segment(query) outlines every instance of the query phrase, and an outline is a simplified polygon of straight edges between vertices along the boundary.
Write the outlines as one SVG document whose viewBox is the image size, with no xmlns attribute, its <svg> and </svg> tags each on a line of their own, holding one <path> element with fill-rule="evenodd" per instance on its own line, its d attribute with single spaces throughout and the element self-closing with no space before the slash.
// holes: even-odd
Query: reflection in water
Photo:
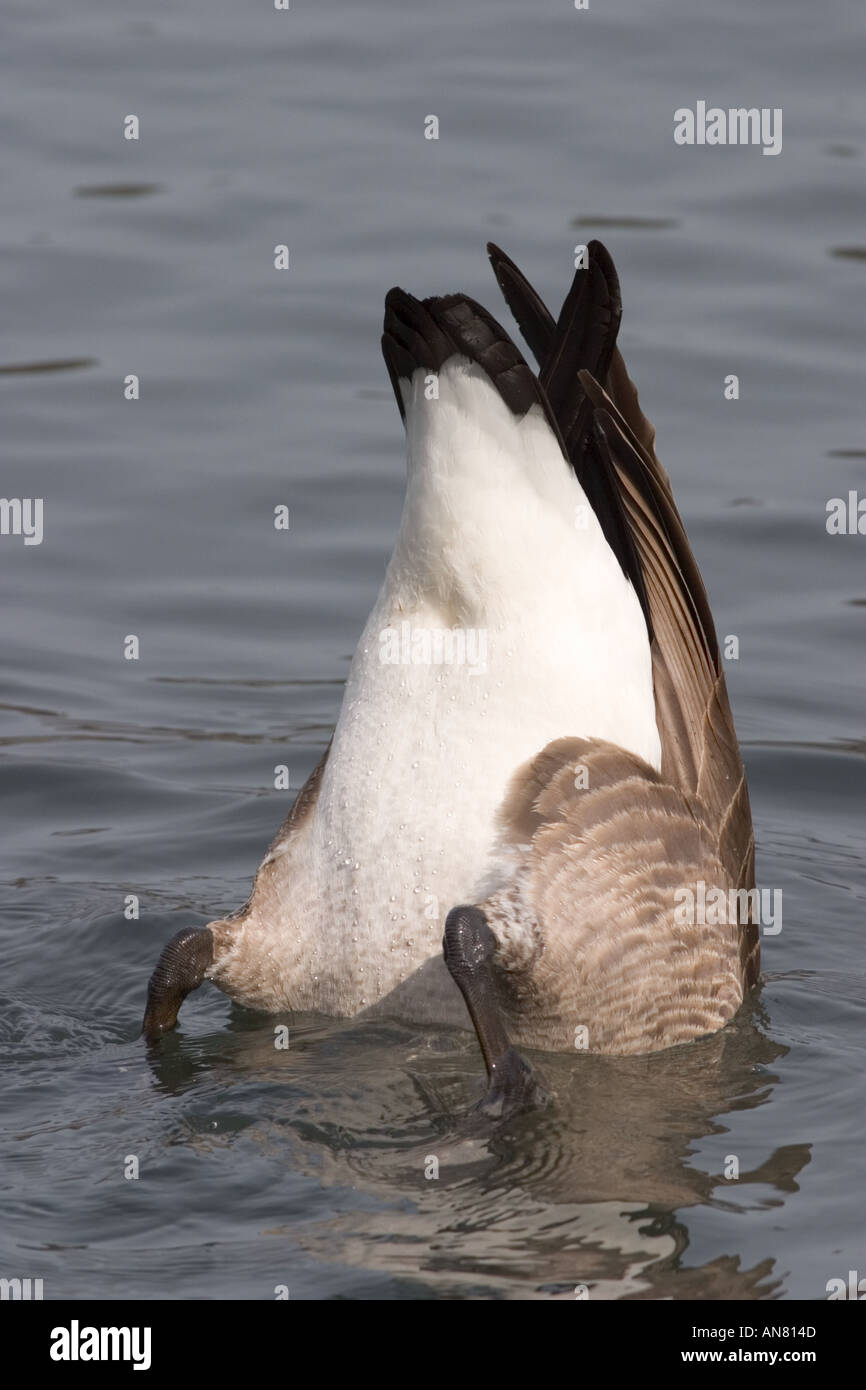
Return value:
<svg viewBox="0 0 866 1390">
<path fill-rule="evenodd" d="M 235 1128 L 240 1090 L 255 1109 L 243 1134 L 271 1153 L 278 1145 L 287 1170 L 313 1176 L 326 1187 L 352 1188 L 374 1202 L 320 1221 L 271 1229 L 269 1236 L 290 1238 L 324 1264 L 342 1263 L 421 1281 L 428 1295 L 574 1299 L 577 1286 L 586 1285 L 592 1298 L 667 1297 L 746 1299 L 773 1297 L 779 1288 L 772 1258 L 743 1270 L 738 1258 L 716 1258 L 698 1268 L 682 1266 L 689 1247 L 688 1211 L 697 1204 L 742 1211 L 783 1204 L 811 1156 L 808 1144 L 784 1145 L 734 1183 L 698 1168 L 692 1159 L 702 1138 L 727 1132 L 726 1117 L 765 1104 L 779 1079 L 768 1069 L 787 1049 L 769 1041 L 758 1025 L 759 1005 L 753 1004 L 724 1032 L 701 1042 L 644 1058 L 536 1057 L 555 1099 L 550 1109 L 495 1126 L 472 1117 L 471 1106 L 480 1093 L 482 1070 L 473 1039 L 462 1033 L 423 1033 L 385 1023 L 362 1025 L 307 1018 L 291 1023 L 289 1051 L 274 1049 L 274 1021 L 235 1010 L 229 1032 L 192 1041 L 176 1035 L 148 1054 L 158 1088 L 176 1095 L 192 1087 L 212 1100 L 215 1085 Z"/>
</svg>

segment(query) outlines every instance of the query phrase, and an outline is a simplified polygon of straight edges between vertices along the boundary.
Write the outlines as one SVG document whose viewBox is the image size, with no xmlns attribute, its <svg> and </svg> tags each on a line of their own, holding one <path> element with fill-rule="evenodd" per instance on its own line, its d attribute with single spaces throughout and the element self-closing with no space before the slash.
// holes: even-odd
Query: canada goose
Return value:
<svg viewBox="0 0 866 1390">
<path fill-rule="evenodd" d="M 467 1007 L 489 1072 L 488 1109 L 511 1107 L 539 1094 L 533 1075 L 513 1045 L 621 1053 L 649 1052 L 716 1031 L 732 1016 L 759 973 L 759 947 L 752 903 L 754 844 L 747 788 L 705 589 L 646 420 L 616 344 L 621 308 L 618 279 L 607 249 L 593 241 L 556 321 L 507 255 L 488 247 L 497 281 L 541 369 L 535 375 L 504 330 L 478 303 L 461 294 L 419 301 L 395 288 L 386 298 L 383 352 L 408 437 L 408 478 L 403 517 L 383 586 L 355 653 L 335 734 L 259 868 L 249 902 L 232 917 L 180 933 L 165 947 L 152 977 L 143 1028 L 150 1041 L 175 1024 L 182 998 L 208 977 L 239 1003 L 268 1011 L 307 1010 L 349 1016 L 370 1012 L 465 1026 Z M 700 883 L 733 895 L 734 911 L 722 924 L 682 919 L 677 897 Z M 454 634 L 483 636 L 484 660 L 468 661 Z"/>
</svg>

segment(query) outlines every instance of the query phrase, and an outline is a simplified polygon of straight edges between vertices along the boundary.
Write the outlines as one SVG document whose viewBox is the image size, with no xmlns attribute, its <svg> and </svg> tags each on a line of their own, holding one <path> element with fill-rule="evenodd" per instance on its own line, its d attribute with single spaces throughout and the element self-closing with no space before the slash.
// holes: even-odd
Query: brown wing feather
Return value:
<svg viewBox="0 0 866 1390">
<path fill-rule="evenodd" d="M 582 373 L 584 389 L 591 400 L 624 491 L 627 514 L 643 568 L 654 633 L 652 649 L 658 726 L 662 745 L 662 774 L 701 802 L 718 834 L 720 859 L 738 888 L 754 888 L 754 836 L 746 779 L 706 591 L 669 486 L 646 449 L 636 447 L 635 437 L 616 406 L 598 384 Z M 753 982 L 758 970 L 758 936 L 754 921 L 747 921 L 741 936 L 741 959 L 747 988 Z"/>
<path fill-rule="evenodd" d="M 662 776 L 702 802 L 717 832 L 721 861 L 739 888 L 754 887 L 754 838 L 747 786 L 712 617 L 703 581 L 673 496 L 670 478 L 655 454 L 655 430 L 641 408 L 637 392 L 618 347 L 614 346 L 603 378 L 606 391 L 589 372 L 582 369 L 573 385 L 573 401 L 588 401 L 603 429 L 594 433 L 601 452 L 612 460 L 621 489 L 627 522 L 637 549 L 649 607 L 657 720 L 662 741 Z M 542 367 L 542 379 L 550 373 L 557 326 L 541 300 L 517 267 L 496 247 L 489 248 L 501 288 Z M 746 987 L 753 983 L 758 971 L 758 936 L 751 921 L 741 933 L 741 956 Z"/>
</svg>

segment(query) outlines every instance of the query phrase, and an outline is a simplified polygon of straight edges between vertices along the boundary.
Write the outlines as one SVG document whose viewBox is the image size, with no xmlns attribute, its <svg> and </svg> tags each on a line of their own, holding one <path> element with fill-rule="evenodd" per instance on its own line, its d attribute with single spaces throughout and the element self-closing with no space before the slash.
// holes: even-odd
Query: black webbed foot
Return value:
<svg viewBox="0 0 866 1390">
<path fill-rule="evenodd" d="M 548 1097 L 532 1068 L 510 1042 L 502 1020 L 494 963 L 496 940 L 482 911 L 478 907 L 460 906 L 451 910 L 446 920 L 443 947 L 446 965 L 464 998 L 478 1038 L 488 1075 L 488 1092 L 475 1108 L 474 1113 L 497 1119 L 546 1104 Z"/>
<path fill-rule="evenodd" d="M 209 928 L 185 928 L 180 931 L 165 945 L 150 979 L 146 1006 L 142 1027 L 142 1033 L 147 1042 L 154 1042 L 164 1033 L 175 1026 L 179 1009 L 187 994 L 199 987 L 213 958 L 213 937 Z"/>
<path fill-rule="evenodd" d="M 490 1072 L 488 1089 L 485 1095 L 473 1108 L 473 1112 L 486 1118 L 497 1119 L 507 1118 L 527 1110 L 539 1109 L 548 1104 L 550 1098 L 532 1067 L 512 1045 L 494 1062 Z"/>
</svg>

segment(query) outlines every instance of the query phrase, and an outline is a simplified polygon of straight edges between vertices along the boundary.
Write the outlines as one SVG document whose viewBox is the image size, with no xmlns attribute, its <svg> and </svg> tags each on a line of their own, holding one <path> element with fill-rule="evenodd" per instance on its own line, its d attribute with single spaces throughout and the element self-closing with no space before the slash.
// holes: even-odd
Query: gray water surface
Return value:
<svg viewBox="0 0 866 1390">
<path fill-rule="evenodd" d="M 3 825 L 0 1045 L 3 1063 L 0 1275 L 43 1278 L 49 1297 L 184 1298 L 354 1297 L 569 1298 L 584 1283 L 593 1297 L 824 1298 L 827 1279 L 866 1269 L 863 1217 L 866 988 L 863 941 L 863 537 L 826 534 L 826 500 L 864 486 L 862 20 L 854 4 L 596 0 L 582 13 L 563 0 L 293 5 L 289 13 L 223 0 L 42 6 L 7 0 L 0 26 L 3 211 L 0 235 L 0 394 L 3 496 L 45 498 L 44 543 L 0 537 Z M 720 634 L 740 638 L 727 675 L 750 778 L 762 884 L 784 891 L 784 930 L 764 941 L 765 984 L 726 1031 L 694 1046 L 643 1059 L 542 1058 L 557 1106 L 492 1133 L 465 1126 L 483 1071 L 470 1033 L 294 1018 L 289 1052 L 274 1052 L 274 1020 L 237 1009 L 209 985 L 188 1000 L 179 1030 L 150 1058 L 137 1036 L 148 974 L 167 936 L 238 906 L 293 793 L 273 790 L 274 764 L 286 762 L 296 790 L 329 741 L 352 651 L 382 576 L 403 500 L 403 435 L 378 349 L 383 293 L 396 282 L 420 294 L 464 289 L 502 313 L 483 244 L 500 241 L 557 307 L 572 276 L 574 245 L 599 234 L 617 259 L 625 307 L 621 341 L 704 572 Z M 784 108 L 784 149 L 676 147 L 672 112 L 694 102 Z M 140 374 L 141 400 L 122 399 L 126 374 Z M 291 270 L 273 270 L 275 244 L 290 245 Z M 277 503 L 292 508 L 288 534 L 271 524 Z M 140 636 L 141 660 L 123 660 L 125 635 Z M 141 120 L 138 143 L 121 138 L 127 113 Z M 723 399 L 726 374 L 740 376 L 740 400 Z M 125 895 L 140 896 L 140 921 L 124 918 Z M 424 140 L 426 115 L 440 117 L 440 140 Z"/>
</svg>

